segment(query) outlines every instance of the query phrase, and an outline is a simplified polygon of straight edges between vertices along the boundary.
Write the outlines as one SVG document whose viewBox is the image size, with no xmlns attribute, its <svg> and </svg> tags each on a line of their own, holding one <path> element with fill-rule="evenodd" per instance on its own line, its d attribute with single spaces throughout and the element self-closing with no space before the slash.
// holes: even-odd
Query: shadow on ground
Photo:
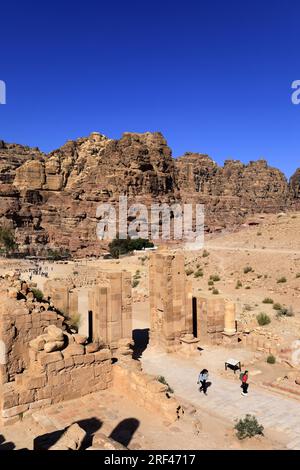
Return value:
<svg viewBox="0 0 300 470">
<path fill-rule="evenodd" d="M 11 450 L 15 449 L 15 444 L 12 442 L 6 441 L 4 436 L 2 435 L 0 435 L 0 451 L 3 450 Z"/>
<path fill-rule="evenodd" d="M 83 442 L 80 450 L 84 450 L 92 444 L 93 435 L 100 429 L 103 423 L 97 418 L 93 417 L 75 422 L 86 432 L 86 437 Z M 35 438 L 33 446 L 34 450 L 47 450 L 55 444 L 69 427 L 68 425 L 66 428 L 49 433 L 41 435 Z"/>
<path fill-rule="evenodd" d="M 134 418 L 128 418 L 123 420 L 114 428 L 109 437 L 113 439 L 126 447 L 129 445 L 135 432 L 139 426 L 140 422 Z M 86 433 L 86 437 L 81 445 L 80 450 L 84 450 L 93 445 L 92 444 L 94 434 L 102 427 L 103 423 L 97 418 L 93 417 L 88 419 L 80 420 L 76 422 Z M 68 426 L 64 429 L 41 435 L 35 438 L 33 445 L 34 450 L 47 450 L 58 442 L 61 437 L 68 428 Z M 0 443 L 0 450 L 2 450 L 2 445 L 6 445 Z M 6 443 L 12 445 L 14 449 L 14 443 Z"/>
<path fill-rule="evenodd" d="M 113 439 L 121 444 L 126 447 L 129 445 L 132 439 L 134 434 L 139 426 L 140 422 L 137 419 L 133 418 L 128 418 L 123 420 L 115 427 L 115 428 L 112 432 L 109 437 Z"/>
</svg>

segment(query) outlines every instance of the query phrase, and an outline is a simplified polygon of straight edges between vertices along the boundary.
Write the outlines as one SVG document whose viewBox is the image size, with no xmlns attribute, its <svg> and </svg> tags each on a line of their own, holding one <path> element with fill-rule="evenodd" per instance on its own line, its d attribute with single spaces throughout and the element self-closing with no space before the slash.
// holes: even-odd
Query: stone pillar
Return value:
<svg viewBox="0 0 300 470">
<path fill-rule="evenodd" d="M 236 326 L 235 319 L 236 318 L 235 311 L 235 304 L 234 304 L 230 302 L 225 302 L 224 321 L 224 333 L 227 335 L 234 335 L 236 332 Z"/>
</svg>

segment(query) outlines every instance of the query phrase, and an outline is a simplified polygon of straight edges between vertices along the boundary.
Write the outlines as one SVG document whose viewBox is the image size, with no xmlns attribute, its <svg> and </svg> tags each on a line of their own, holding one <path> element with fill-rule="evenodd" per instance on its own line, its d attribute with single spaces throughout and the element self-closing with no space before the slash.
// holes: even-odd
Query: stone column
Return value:
<svg viewBox="0 0 300 470">
<path fill-rule="evenodd" d="M 225 302 L 224 317 L 224 333 L 228 335 L 233 335 L 236 333 L 236 329 L 235 318 L 236 317 L 235 312 L 235 304 L 230 302 Z"/>
</svg>

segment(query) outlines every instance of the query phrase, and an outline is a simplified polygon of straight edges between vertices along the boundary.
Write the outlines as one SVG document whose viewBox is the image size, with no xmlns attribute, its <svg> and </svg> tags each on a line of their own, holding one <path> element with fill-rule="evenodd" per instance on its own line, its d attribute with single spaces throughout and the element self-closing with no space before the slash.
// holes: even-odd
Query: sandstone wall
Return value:
<svg viewBox="0 0 300 470">
<path fill-rule="evenodd" d="M 157 377 L 147 374 L 141 371 L 137 362 L 135 366 L 130 362 L 123 362 L 115 364 L 113 368 L 113 386 L 121 393 L 125 395 L 130 399 L 134 400 L 136 404 L 151 412 L 157 413 L 157 415 L 162 417 L 169 422 L 173 422 L 179 419 L 183 413 L 183 409 L 178 400 L 169 393 L 168 392 L 168 386 L 161 383 L 157 380 Z"/>
<path fill-rule="evenodd" d="M 55 403 L 75 398 L 110 387 L 112 382 L 112 375 L 111 354 L 109 350 L 105 349 L 89 354 L 84 347 L 80 348 L 77 347 L 48 353 L 30 350 L 31 361 L 27 370 L 15 376 L 15 381 L 2 384 L 1 391 L 1 415 L 3 424 L 11 424 L 37 409 L 43 408 Z"/>
<path fill-rule="evenodd" d="M 279 170 L 269 167 L 263 159 L 246 165 L 236 160 L 227 160 L 222 168 L 206 155 L 188 153 L 177 159 L 172 158 L 170 149 L 161 133 L 147 133 L 142 134 L 126 133 L 118 140 L 113 140 L 97 133 L 67 143 L 60 148 L 47 155 L 34 148 L 0 142 L 0 224 L 14 228 L 20 249 L 25 252 L 46 254 L 48 248 L 68 249 L 73 254 L 82 255 L 99 254 L 102 245 L 96 238 L 96 211 L 99 204 L 107 202 L 117 205 L 119 195 L 128 195 L 129 205 L 133 202 L 141 202 L 148 206 L 153 202 L 168 202 L 185 201 L 205 204 L 207 230 L 213 230 L 242 222 L 247 214 L 259 212 L 276 212 L 299 207 L 299 169 L 289 183 Z"/>
</svg>

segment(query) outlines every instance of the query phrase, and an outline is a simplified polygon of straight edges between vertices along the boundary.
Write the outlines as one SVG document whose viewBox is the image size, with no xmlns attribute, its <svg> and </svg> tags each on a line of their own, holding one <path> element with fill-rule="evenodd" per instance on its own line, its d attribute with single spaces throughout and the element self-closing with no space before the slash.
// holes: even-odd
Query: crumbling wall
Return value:
<svg viewBox="0 0 300 470">
<path fill-rule="evenodd" d="M 117 388 L 118 392 L 123 394 L 130 399 L 134 400 L 136 404 L 151 412 L 157 413 L 160 416 L 171 423 L 179 419 L 183 414 L 183 408 L 174 396 L 173 398 L 169 392 L 168 394 L 168 385 L 158 382 L 157 377 L 145 373 L 141 371 L 140 363 L 137 361 L 121 361 L 113 366 L 113 386 Z"/>
<path fill-rule="evenodd" d="M 16 278 L 8 278 L 0 280 L 1 303 L 0 308 L 0 340 L 1 344 L 0 385 L 0 418 L 4 424 L 9 424 L 21 418 L 25 414 L 54 403 L 79 397 L 89 393 L 108 388 L 112 381 L 111 351 L 98 342 L 88 343 L 87 338 L 81 335 L 68 333 L 64 319 L 56 310 L 50 310 L 51 306 L 49 302 L 36 300 L 32 291 L 27 284 Z"/>
<path fill-rule="evenodd" d="M 1 412 L 3 424 L 10 424 L 37 409 L 43 408 L 55 403 L 80 397 L 93 392 L 106 389 L 111 386 L 112 378 L 111 352 L 106 349 L 100 350 L 90 354 L 87 347 L 75 343 L 64 350 L 47 353 L 43 351 L 38 352 L 33 350 L 30 351 L 31 362 L 29 368 L 21 374 L 16 375 L 16 381 L 3 384 L 2 389 L 2 403 Z"/>
</svg>

